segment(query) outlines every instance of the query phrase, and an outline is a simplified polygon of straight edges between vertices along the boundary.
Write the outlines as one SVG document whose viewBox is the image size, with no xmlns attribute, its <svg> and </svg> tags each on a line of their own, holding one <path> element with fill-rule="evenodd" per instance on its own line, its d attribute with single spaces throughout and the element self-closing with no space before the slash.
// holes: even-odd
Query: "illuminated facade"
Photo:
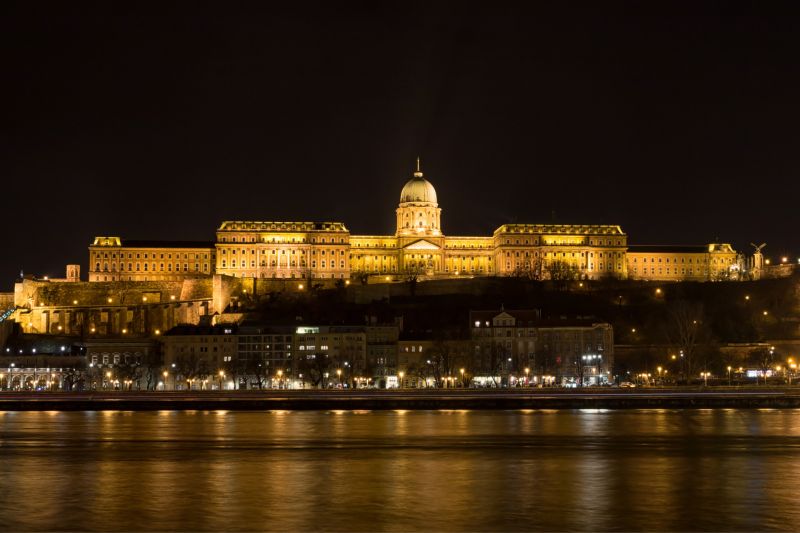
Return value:
<svg viewBox="0 0 800 533">
<path fill-rule="evenodd" d="M 441 277 L 529 274 L 546 278 L 552 276 L 551 267 L 556 264 L 571 270 L 575 277 L 598 278 L 607 275 L 625 277 L 626 234 L 616 225 L 546 225 L 506 224 L 497 229 L 492 236 L 450 237 L 443 234 L 441 224 L 441 210 L 434 187 L 418 168 L 402 189 L 396 213 L 396 231 L 394 235 L 351 235 L 343 223 L 224 221 L 217 232 L 215 272 L 238 277 L 286 279 L 291 278 L 349 278 L 354 275 L 394 278 L 405 275 Z"/>
<path fill-rule="evenodd" d="M 213 273 L 215 253 L 214 242 L 193 242 L 145 241 L 123 240 L 119 237 L 111 236 L 97 236 L 89 248 L 89 281 L 176 281 L 192 277 L 207 276 Z"/>
<path fill-rule="evenodd" d="M 608 277 L 654 280 L 709 280 L 726 278 L 735 267 L 737 254 L 727 243 L 696 247 L 628 247 L 627 236 L 618 225 L 508 224 L 496 228 L 491 236 L 446 236 L 442 229 L 442 213 L 434 187 L 423 175 L 418 162 L 416 171 L 402 189 L 396 211 L 396 230 L 394 235 L 352 235 L 342 222 L 307 222 L 224 221 L 217 230 L 215 243 L 193 243 L 122 240 L 118 237 L 97 237 L 90 247 L 89 281 L 169 281 L 214 274 L 256 279 L 348 279 L 353 277 L 391 281 L 410 277 L 518 276 L 533 279 L 597 279 Z"/>
<path fill-rule="evenodd" d="M 730 244 L 720 243 L 713 243 L 708 245 L 688 246 L 648 246 L 644 245 L 630 246 L 627 251 L 628 275 L 631 279 L 669 281 L 716 281 L 736 278 L 739 273 L 740 267 L 737 254 Z"/>
</svg>

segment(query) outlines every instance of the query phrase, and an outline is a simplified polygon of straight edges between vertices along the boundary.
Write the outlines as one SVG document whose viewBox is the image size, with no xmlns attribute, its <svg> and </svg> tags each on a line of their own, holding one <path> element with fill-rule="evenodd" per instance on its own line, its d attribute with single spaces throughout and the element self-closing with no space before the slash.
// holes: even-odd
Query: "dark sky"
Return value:
<svg viewBox="0 0 800 533">
<path fill-rule="evenodd" d="M 718 239 L 747 251 L 749 242 L 767 242 L 769 255 L 800 253 L 798 194 L 800 190 L 800 20 L 769 5 L 770 13 L 723 3 L 690 3 L 679 13 L 672 4 L 641 3 L 628 6 L 599 2 L 592 8 L 522 10 L 490 2 L 475 10 L 456 3 L 291 4 L 292 8 L 230 9 L 231 1 L 181 8 L 126 11 L 113 1 L 96 8 L 65 2 L 49 6 L 28 2 L 0 6 L 3 106 L 0 122 L 0 177 L 3 215 L 0 290 L 8 290 L 21 266 L 28 273 L 62 276 L 66 262 L 86 264 L 87 246 L 94 235 L 120 235 L 127 238 L 210 240 L 221 220 L 340 220 L 355 234 L 392 233 L 398 195 L 420 154 L 425 174 L 437 188 L 445 234 L 490 234 L 500 223 L 515 222 L 610 223 L 622 225 L 632 243 L 705 243 Z"/>
</svg>

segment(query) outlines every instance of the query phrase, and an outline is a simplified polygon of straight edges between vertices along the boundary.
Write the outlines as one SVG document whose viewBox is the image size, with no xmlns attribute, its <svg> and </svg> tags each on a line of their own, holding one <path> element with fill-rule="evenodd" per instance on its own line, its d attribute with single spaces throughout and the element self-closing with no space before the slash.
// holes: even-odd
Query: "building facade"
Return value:
<svg viewBox="0 0 800 533">
<path fill-rule="evenodd" d="M 737 253 L 729 243 L 713 243 L 708 245 L 688 246 L 661 246 L 631 245 L 627 251 L 627 270 L 629 279 L 668 281 L 718 281 L 738 278 L 741 268 Z"/>
<path fill-rule="evenodd" d="M 473 311 L 470 315 L 470 327 L 476 368 L 485 375 L 522 379 L 527 380 L 531 384 L 554 385 L 596 385 L 609 383 L 613 359 L 613 327 L 608 323 L 587 318 L 542 319 L 539 310 L 495 310 L 491 311 Z"/>
<path fill-rule="evenodd" d="M 402 189 L 395 213 L 396 227 L 393 235 L 351 235 L 343 222 L 273 221 L 224 221 L 217 230 L 215 243 L 128 241 L 115 236 L 96 237 L 89 249 L 89 281 L 135 281 L 174 280 L 215 274 L 254 279 L 348 279 L 355 277 L 385 281 L 422 277 L 437 278 L 472 276 L 516 276 L 534 279 L 599 279 L 607 277 L 649 280 L 704 280 L 727 279 L 737 264 L 736 253 L 729 244 L 682 247 L 656 246 L 629 248 L 627 234 L 617 225 L 506 224 L 499 227 L 489 236 L 448 236 L 443 232 L 442 213 L 435 188 L 424 176 L 418 164 L 416 170 Z"/>
<path fill-rule="evenodd" d="M 215 263 L 215 251 L 214 243 L 207 242 L 159 241 L 147 241 L 125 240 L 115 236 L 97 236 L 89 248 L 89 281 L 178 281 L 186 278 L 211 275 L 214 271 Z"/>
</svg>

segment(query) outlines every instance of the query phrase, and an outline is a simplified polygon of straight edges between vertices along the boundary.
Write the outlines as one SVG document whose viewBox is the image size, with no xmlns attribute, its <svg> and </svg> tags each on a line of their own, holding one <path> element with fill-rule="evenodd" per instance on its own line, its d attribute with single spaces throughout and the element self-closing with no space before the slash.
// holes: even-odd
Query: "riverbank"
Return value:
<svg viewBox="0 0 800 533">
<path fill-rule="evenodd" d="M 109 392 L 75 393 L 44 392 L 28 393 L 0 392 L 0 411 L 201 410 L 429 410 L 452 409 L 504 410 L 515 409 L 631 409 L 654 408 L 684 409 L 703 408 L 800 408 L 800 387 L 762 388 L 753 387 L 716 389 L 645 389 L 625 390 L 613 389 L 579 390 L 477 390 L 307 391 L 232 391 L 176 392 Z"/>
</svg>

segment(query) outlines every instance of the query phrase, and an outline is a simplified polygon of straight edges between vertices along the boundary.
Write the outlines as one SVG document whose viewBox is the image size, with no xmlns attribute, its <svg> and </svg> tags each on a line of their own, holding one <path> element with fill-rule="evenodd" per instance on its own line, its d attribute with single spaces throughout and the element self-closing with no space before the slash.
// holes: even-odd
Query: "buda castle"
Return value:
<svg viewBox="0 0 800 533">
<path fill-rule="evenodd" d="M 375 281 L 396 281 L 412 276 L 422 279 L 485 276 L 522 276 L 534 279 L 597 279 L 608 277 L 654 280 L 704 280 L 725 279 L 738 272 L 737 254 L 729 244 L 719 243 L 694 246 L 629 246 L 626 235 L 618 225 L 503 224 L 489 236 L 446 236 L 442 229 L 442 212 L 434 186 L 423 176 L 418 159 L 416 170 L 401 190 L 396 213 L 395 235 L 351 235 L 343 222 L 295 222 L 225 221 L 217 228 L 215 242 L 133 241 L 114 236 L 97 236 L 89 248 L 89 281 L 173 281 L 216 274 L 242 278 L 286 280 L 291 279 L 347 280 L 353 277 Z"/>
</svg>

